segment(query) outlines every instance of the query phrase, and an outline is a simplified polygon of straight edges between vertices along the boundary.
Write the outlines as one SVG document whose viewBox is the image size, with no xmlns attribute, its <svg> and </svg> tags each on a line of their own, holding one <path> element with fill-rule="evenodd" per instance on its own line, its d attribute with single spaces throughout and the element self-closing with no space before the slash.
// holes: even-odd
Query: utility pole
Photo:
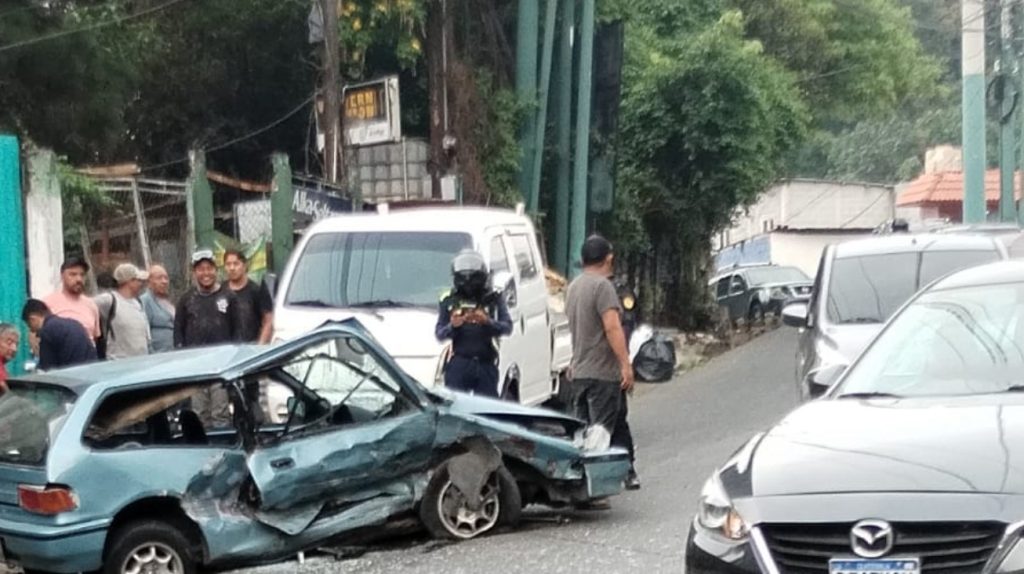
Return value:
<svg viewBox="0 0 1024 574">
<path fill-rule="evenodd" d="M 1014 222 L 1016 218 L 1016 209 L 1014 193 L 1015 165 L 1015 142 L 1014 125 L 1016 101 L 1016 87 L 1014 69 L 1016 59 L 1013 55 L 1013 35 L 1012 6 L 1010 0 L 1001 0 L 999 73 L 1000 121 L 1000 135 L 999 139 L 1000 151 L 999 161 L 1000 171 L 1000 200 L 999 204 L 1000 222 Z"/>
<path fill-rule="evenodd" d="M 340 49 L 338 30 L 337 0 L 320 0 L 320 7 L 323 19 L 324 40 L 323 79 L 325 133 L 325 168 L 327 181 L 335 185 L 344 175 L 344 162 L 341 156 L 341 128 L 340 115 L 341 111 Z"/>
<path fill-rule="evenodd" d="M 963 220 L 966 224 L 984 222 L 986 218 L 986 204 L 984 180 L 986 167 L 985 134 L 985 13 L 984 0 L 962 0 L 962 146 L 964 179 Z"/>
<path fill-rule="evenodd" d="M 579 256 L 587 231 L 589 172 L 589 161 L 592 88 L 593 54 L 595 14 L 595 0 L 583 0 L 580 28 L 580 50 L 576 139 L 574 175 L 570 230 L 570 276 L 575 277 L 582 271 Z"/>
<path fill-rule="evenodd" d="M 572 40 L 575 28 L 575 0 L 562 0 L 562 6 L 559 39 L 558 71 L 556 75 L 557 87 L 557 102 L 555 126 L 557 155 L 554 254 L 552 260 L 560 271 L 568 276 L 571 268 L 571 259 L 569 253 L 569 236 L 572 170 L 571 142 L 572 130 L 573 44 Z"/>
<path fill-rule="evenodd" d="M 539 0 L 518 0 L 518 11 L 516 49 L 516 92 L 520 102 L 529 104 L 531 112 L 524 118 L 520 131 L 520 148 L 522 155 L 518 180 L 520 192 L 524 200 L 530 201 L 530 184 L 532 179 L 534 162 L 538 161 L 535 146 L 536 110 L 533 106 L 537 103 L 537 62 L 539 27 Z M 532 212 L 537 206 L 528 206 Z"/>
<path fill-rule="evenodd" d="M 546 132 L 550 84 L 551 79 L 558 0 L 546 0 L 546 10 L 543 47 L 541 61 L 541 76 L 538 97 L 539 106 L 536 117 L 534 132 L 535 140 L 534 153 L 527 206 L 532 215 L 536 215 L 539 210 L 544 145 Z"/>
</svg>

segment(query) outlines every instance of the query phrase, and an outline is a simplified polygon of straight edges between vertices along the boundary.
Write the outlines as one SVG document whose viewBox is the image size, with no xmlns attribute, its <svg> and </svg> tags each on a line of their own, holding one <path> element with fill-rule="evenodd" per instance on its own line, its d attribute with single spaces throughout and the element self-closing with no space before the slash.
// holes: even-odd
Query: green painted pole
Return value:
<svg viewBox="0 0 1024 574">
<path fill-rule="evenodd" d="M 986 165 L 985 118 L 985 27 L 984 0 L 962 0 L 962 145 L 964 178 L 963 223 L 977 223 L 986 221 L 985 178 Z"/>
<path fill-rule="evenodd" d="M 1000 173 L 1000 200 L 999 204 L 1000 222 L 1014 222 L 1016 218 L 1016 209 L 1014 193 L 1015 153 L 1015 135 L 1013 93 L 1015 86 L 1013 69 L 1012 40 L 1013 35 L 1011 5 L 1008 0 L 1003 0 L 1001 7 L 1001 37 L 999 62 L 1003 88 L 1002 93 L 1000 115 L 999 159 Z"/>
<path fill-rule="evenodd" d="M 293 214 L 294 192 L 292 173 L 287 154 L 276 153 L 272 156 L 273 180 L 271 199 L 273 255 L 273 270 L 280 276 L 283 272 L 294 246 L 294 233 Z"/>
<path fill-rule="evenodd" d="M 520 130 L 520 139 L 521 161 L 518 182 L 521 195 L 528 204 L 527 209 L 532 212 L 536 210 L 536 205 L 530 205 L 530 183 L 533 171 L 533 163 L 537 161 L 535 143 L 537 84 L 537 61 L 539 18 L 539 0 L 519 0 L 518 9 L 516 65 L 516 91 L 520 102 L 528 106 L 529 112 L 524 115 Z"/>
<path fill-rule="evenodd" d="M 212 188 L 207 177 L 205 159 L 205 153 L 200 150 L 194 150 L 190 153 L 191 171 L 188 182 L 189 192 L 192 198 L 193 210 L 193 226 L 197 248 L 214 248 L 215 236 L 213 194 Z"/>
<path fill-rule="evenodd" d="M 575 0 L 562 0 L 557 81 L 556 134 L 557 161 L 556 182 L 554 255 L 551 259 L 558 270 L 567 275 L 570 271 L 569 240 L 572 151 L 572 130 L 573 44 L 572 40 L 575 20 Z"/>
<path fill-rule="evenodd" d="M 5 229 L 0 235 L 0 268 L 2 272 L 4 289 L 0 289 L 0 321 L 18 326 L 21 333 L 19 351 L 12 363 L 6 365 L 9 372 L 16 375 L 24 373 L 23 366 L 29 355 L 27 326 L 21 321 L 21 311 L 27 297 L 28 286 L 25 254 L 24 217 L 22 204 L 20 150 L 18 138 L 8 135 L 0 135 L 0 228 Z"/>
<path fill-rule="evenodd" d="M 539 209 L 544 146 L 546 131 L 550 84 L 552 67 L 554 40 L 557 12 L 558 0 L 546 0 L 546 11 L 542 57 L 540 86 L 538 95 L 539 107 L 535 124 L 535 153 L 532 170 L 528 204 L 531 208 L 531 213 L 536 215 Z"/>
<path fill-rule="evenodd" d="M 571 276 L 576 277 L 581 271 L 580 251 L 585 240 L 588 209 L 589 147 L 591 116 L 593 54 L 595 9 L 595 0 L 583 0 L 580 28 L 580 65 L 578 86 L 578 102 L 576 122 L 576 139 L 573 192 L 570 231 L 570 246 Z"/>
</svg>

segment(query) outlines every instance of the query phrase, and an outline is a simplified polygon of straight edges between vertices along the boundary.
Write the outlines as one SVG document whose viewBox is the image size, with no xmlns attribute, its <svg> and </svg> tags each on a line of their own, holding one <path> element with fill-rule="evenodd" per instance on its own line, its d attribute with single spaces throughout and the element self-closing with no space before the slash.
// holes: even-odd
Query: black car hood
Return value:
<svg viewBox="0 0 1024 574">
<path fill-rule="evenodd" d="M 744 472 L 736 472 L 736 461 L 722 473 L 731 475 L 731 491 L 739 487 L 738 495 L 768 496 L 821 493 L 884 492 L 975 492 L 1017 494 L 1024 493 L 1024 397 L 1020 393 L 941 399 L 838 399 L 814 401 L 797 409 L 759 440 L 750 461 L 744 461 Z"/>
</svg>

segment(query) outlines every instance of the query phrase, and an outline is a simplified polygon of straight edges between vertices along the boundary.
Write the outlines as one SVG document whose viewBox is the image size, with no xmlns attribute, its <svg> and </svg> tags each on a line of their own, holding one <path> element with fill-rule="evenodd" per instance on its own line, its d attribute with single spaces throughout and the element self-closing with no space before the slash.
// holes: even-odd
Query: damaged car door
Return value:
<svg viewBox="0 0 1024 574">
<path fill-rule="evenodd" d="M 261 406 L 265 412 L 258 425 L 259 440 L 249 456 L 248 467 L 258 494 L 258 519 L 289 534 L 297 534 L 314 525 L 334 533 L 383 521 L 389 516 L 412 509 L 426 479 L 426 471 L 431 462 L 437 412 L 420 404 L 404 385 L 404 381 L 385 364 L 371 347 L 355 336 L 332 334 L 329 338 L 313 340 L 261 373 Z"/>
</svg>

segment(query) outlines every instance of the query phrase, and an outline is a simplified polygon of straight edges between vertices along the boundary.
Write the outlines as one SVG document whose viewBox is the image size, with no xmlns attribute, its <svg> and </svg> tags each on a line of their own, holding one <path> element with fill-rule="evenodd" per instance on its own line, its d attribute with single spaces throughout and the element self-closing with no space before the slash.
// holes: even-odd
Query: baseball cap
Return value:
<svg viewBox="0 0 1024 574">
<path fill-rule="evenodd" d="M 113 273 L 114 278 L 118 284 L 122 284 L 132 280 L 136 280 L 146 281 L 149 277 L 149 273 L 145 271 L 142 271 L 132 264 L 128 263 L 124 263 L 116 267 Z"/>
<path fill-rule="evenodd" d="M 73 256 L 66 259 L 60 267 L 60 271 L 63 272 L 69 269 L 77 267 L 81 267 L 87 272 L 89 271 L 90 267 L 86 261 L 82 258 L 77 256 Z"/>
<path fill-rule="evenodd" d="M 216 264 L 214 253 L 211 249 L 199 249 L 192 254 L 191 260 L 193 267 L 199 263 L 203 261 L 209 261 L 212 263 Z"/>
</svg>

